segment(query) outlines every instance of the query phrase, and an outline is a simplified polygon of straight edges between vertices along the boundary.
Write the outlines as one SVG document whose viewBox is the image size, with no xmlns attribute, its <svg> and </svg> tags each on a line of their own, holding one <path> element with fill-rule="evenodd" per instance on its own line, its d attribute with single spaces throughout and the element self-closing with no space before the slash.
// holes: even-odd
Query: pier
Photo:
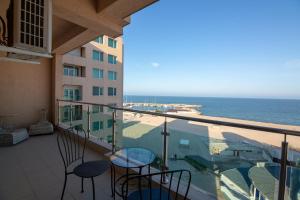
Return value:
<svg viewBox="0 0 300 200">
<path fill-rule="evenodd" d="M 201 106 L 202 105 L 198 105 L 180 104 L 170 104 L 152 103 L 123 103 L 123 107 L 126 108 L 133 108 L 142 110 L 146 110 L 150 111 L 168 113 L 194 113 L 201 114 L 200 110 Z"/>
</svg>

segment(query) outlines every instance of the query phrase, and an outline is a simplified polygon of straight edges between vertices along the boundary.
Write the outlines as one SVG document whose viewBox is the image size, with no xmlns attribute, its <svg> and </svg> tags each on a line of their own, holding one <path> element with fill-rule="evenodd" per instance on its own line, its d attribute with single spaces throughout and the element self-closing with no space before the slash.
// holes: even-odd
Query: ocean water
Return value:
<svg viewBox="0 0 300 200">
<path fill-rule="evenodd" d="M 300 100 L 271 99 L 257 99 L 235 98 L 225 98 L 203 97 L 187 97 L 149 96 L 137 96 L 126 95 L 124 98 L 124 102 L 157 103 L 167 104 L 170 103 L 201 105 L 200 112 L 205 115 L 212 116 L 233 118 L 257 121 L 291 125 L 300 125 Z"/>
</svg>

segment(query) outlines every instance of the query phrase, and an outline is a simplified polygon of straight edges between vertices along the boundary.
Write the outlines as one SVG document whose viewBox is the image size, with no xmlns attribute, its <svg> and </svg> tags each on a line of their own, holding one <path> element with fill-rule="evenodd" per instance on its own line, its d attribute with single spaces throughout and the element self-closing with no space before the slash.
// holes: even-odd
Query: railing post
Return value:
<svg viewBox="0 0 300 200">
<path fill-rule="evenodd" d="M 73 113 L 72 108 L 72 104 L 70 104 L 70 127 L 72 127 L 72 122 L 73 114 L 72 111 Z"/>
<path fill-rule="evenodd" d="M 87 130 L 88 138 L 90 138 L 90 132 L 91 120 L 90 111 L 90 107 L 88 104 L 87 115 Z"/>
<path fill-rule="evenodd" d="M 284 141 L 282 143 L 281 159 L 280 166 L 281 166 L 280 173 L 279 185 L 278 196 L 278 200 L 284 200 L 285 193 L 286 179 L 287 160 L 288 152 L 288 143 L 286 141 L 286 134 L 284 134 Z"/>
<path fill-rule="evenodd" d="M 167 131 L 167 121 L 165 117 L 165 120 L 164 125 L 162 133 L 163 137 L 163 150 L 162 155 L 163 161 L 162 170 L 163 172 L 168 170 L 168 139 L 169 133 Z M 166 176 L 166 174 L 164 174 L 163 177 L 163 183 L 167 183 L 168 182 Z"/>
<path fill-rule="evenodd" d="M 112 127 L 112 153 L 114 154 L 116 150 L 115 137 L 115 129 L 116 115 L 116 111 L 117 110 L 113 109 L 112 116 L 112 124 L 113 122 Z"/>
</svg>

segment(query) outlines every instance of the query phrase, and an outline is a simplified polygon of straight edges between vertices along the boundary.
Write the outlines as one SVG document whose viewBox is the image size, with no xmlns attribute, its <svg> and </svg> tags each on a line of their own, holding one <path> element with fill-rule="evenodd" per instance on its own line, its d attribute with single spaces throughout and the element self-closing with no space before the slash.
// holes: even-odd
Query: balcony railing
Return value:
<svg viewBox="0 0 300 200">
<path fill-rule="evenodd" d="M 300 129 L 283 126 L 272 126 L 268 124 L 246 123 L 205 118 L 198 118 L 130 109 L 114 107 L 109 105 L 63 100 L 57 100 L 58 112 L 58 121 L 60 126 L 80 126 L 87 130 L 89 139 L 95 143 L 110 143 L 112 152 L 124 147 L 142 147 L 150 149 L 158 156 L 152 166 L 161 170 L 172 169 L 188 169 L 192 171 L 192 183 L 195 188 L 199 189 L 224 200 L 226 195 L 228 199 L 297 199 L 300 195 L 300 170 L 298 162 L 300 161 Z M 76 105 L 82 105 L 82 119 L 73 121 L 71 109 L 70 120 L 63 120 L 67 116 L 63 116 L 62 108 L 67 106 L 71 108 Z M 96 105 L 104 108 L 94 113 L 92 109 Z"/>
</svg>

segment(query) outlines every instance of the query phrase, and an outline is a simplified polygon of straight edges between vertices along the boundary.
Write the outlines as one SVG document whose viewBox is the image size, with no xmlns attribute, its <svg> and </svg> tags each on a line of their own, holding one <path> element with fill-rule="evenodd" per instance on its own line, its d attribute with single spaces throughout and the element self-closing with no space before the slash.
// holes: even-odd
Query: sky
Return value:
<svg viewBox="0 0 300 200">
<path fill-rule="evenodd" d="M 300 99 L 300 0 L 188 0 L 184 1 L 174 0 L 160 0 L 160 1 L 138 12 L 131 17 L 131 23 L 124 30 L 124 95 L 182 96 L 217 97 L 266 98 Z"/>
</svg>

